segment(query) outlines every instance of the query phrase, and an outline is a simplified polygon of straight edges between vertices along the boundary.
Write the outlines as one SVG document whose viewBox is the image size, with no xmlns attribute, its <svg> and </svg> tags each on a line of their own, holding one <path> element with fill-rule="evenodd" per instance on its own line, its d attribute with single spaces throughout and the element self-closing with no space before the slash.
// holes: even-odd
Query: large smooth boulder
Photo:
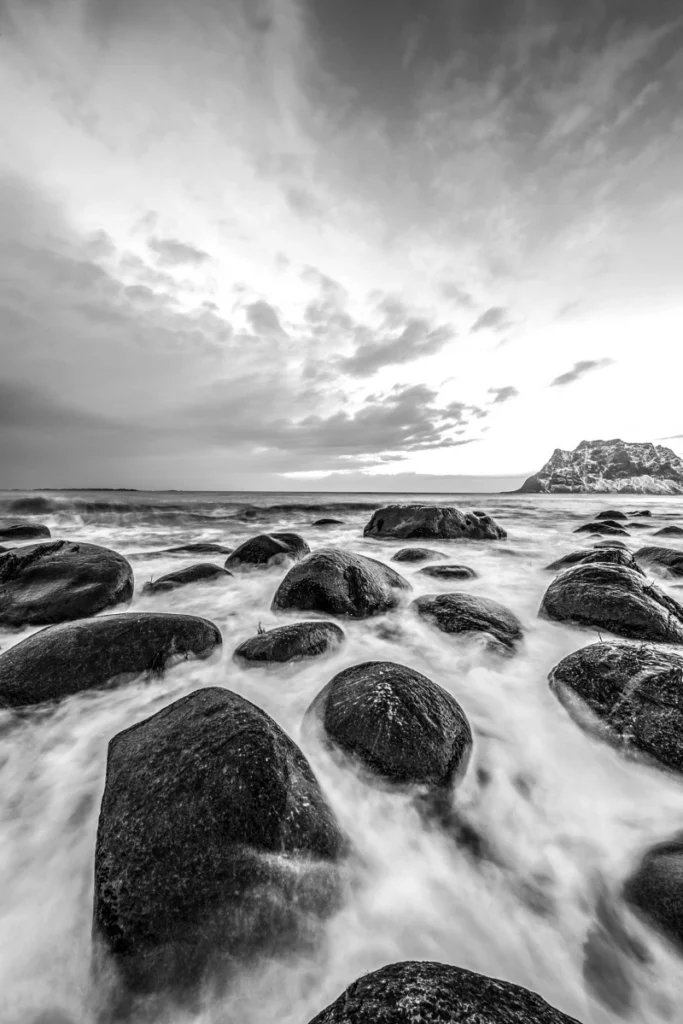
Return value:
<svg viewBox="0 0 683 1024">
<path fill-rule="evenodd" d="M 18 522 L 0 522 L 0 541 L 19 541 L 46 538 L 50 538 L 51 534 L 49 529 L 46 525 Z"/>
<path fill-rule="evenodd" d="M 539 617 L 608 631 L 620 637 L 658 642 L 683 643 L 683 607 L 636 571 L 621 565 L 580 564 L 560 572 L 548 587 L 539 609 Z"/>
<path fill-rule="evenodd" d="M 235 660 L 249 664 L 280 663 L 318 657 L 337 649 L 345 641 L 345 634 L 339 626 L 331 622 L 316 620 L 290 624 L 259 632 L 241 643 L 234 652 Z"/>
<path fill-rule="evenodd" d="M 290 569 L 275 593 L 271 607 L 273 611 L 312 611 L 344 617 L 365 618 L 391 610 L 401 602 L 403 592 L 411 589 L 410 584 L 393 569 L 381 562 L 343 549 L 323 548 L 308 556 Z"/>
<path fill-rule="evenodd" d="M 683 537 L 683 528 L 675 525 L 670 525 L 654 532 L 653 536 L 664 536 Z"/>
<path fill-rule="evenodd" d="M 480 634 L 487 638 L 492 645 L 509 651 L 513 650 L 523 637 L 522 625 L 517 616 L 504 606 L 488 598 L 457 592 L 437 595 L 424 595 L 413 601 L 411 605 L 418 615 L 437 627 L 440 631 L 450 634 Z"/>
<path fill-rule="evenodd" d="M 667 769 L 683 773 L 683 648 L 629 641 L 609 641 L 592 644 L 568 655 L 554 667 L 549 676 L 550 687 L 572 717 L 583 727 L 595 733 L 622 751 L 642 757 Z"/>
<path fill-rule="evenodd" d="M 146 583 L 142 589 L 142 594 L 154 594 L 173 590 L 192 583 L 212 581 L 219 579 L 223 580 L 232 577 L 232 573 L 223 568 L 212 563 L 199 563 L 168 573 L 158 579 Z"/>
<path fill-rule="evenodd" d="M 347 850 L 346 841 L 308 763 L 299 748 L 263 710 L 226 688 L 199 689 L 115 736 L 109 744 L 105 787 L 100 812 L 95 855 L 94 930 L 98 966 L 104 950 L 113 958 L 122 990 L 135 993 L 188 993 L 210 977 L 219 979 L 258 957 L 290 950 L 315 939 L 318 917 L 339 904 L 338 862 Z"/>
<path fill-rule="evenodd" d="M 635 557 L 639 560 L 663 570 L 666 575 L 677 576 L 683 576 L 683 551 L 653 545 L 649 545 L 641 548 L 635 552 Z"/>
<path fill-rule="evenodd" d="M 313 522 L 311 526 L 318 527 L 336 525 L 343 525 L 344 521 L 334 518 L 322 518 Z"/>
<path fill-rule="evenodd" d="M 595 517 L 596 520 L 627 520 L 628 518 L 626 514 L 618 510 L 605 510 L 598 513 Z"/>
<path fill-rule="evenodd" d="M 551 571 L 558 571 L 576 564 L 612 564 L 625 566 L 643 575 L 644 574 L 632 553 L 626 548 L 609 547 L 590 551 L 580 550 L 571 552 L 546 566 L 545 569 Z"/>
<path fill-rule="evenodd" d="M 445 559 L 449 556 L 440 551 L 422 547 L 408 547 L 399 549 L 392 557 L 391 561 L 411 563 L 441 559 Z"/>
<path fill-rule="evenodd" d="M 623 896 L 626 902 L 639 917 L 660 933 L 683 952 L 683 833 L 678 833 L 670 839 L 658 844 L 647 851 L 624 885 Z"/>
<path fill-rule="evenodd" d="M 225 563 L 225 568 L 232 571 L 257 567 L 281 565 L 285 564 L 289 561 L 297 561 L 310 553 L 310 548 L 304 539 L 297 533 L 279 532 L 268 534 L 262 534 L 248 539 L 238 546 L 228 557 Z"/>
<path fill-rule="evenodd" d="M 628 535 L 628 532 L 616 522 L 604 521 L 585 524 L 575 529 L 574 533 L 589 533 L 593 535 Z"/>
<path fill-rule="evenodd" d="M 308 1024 L 580 1024 L 577 1020 L 556 1009 L 535 993 L 515 984 L 498 980 L 451 965 L 427 961 L 406 961 L 388 965 L 376 971 L 364 974 L 347 988 L 336 1000 L 312 1019 Z"/>
<path fill-rule="evenodd" d="M 418 570 L 418 575 L 424 575 L 433 578 L 448 580 L 461 580 L 477 578 L 477 573 L 469 567 L 463 565 L 453 564 L 448 564 L 444 565 L 432 565 L 426 566 Z"/>
<path fill-rule="evenodd" d="M 127 682 L 145 673 L 157 674 L 181 660 L 207 658 L 222 641 L 218 627 L 204 618 L 181 614 L 128 612 L 48 626 L 0 654 L 0 706 L 17 707 L 57 700 L 79 692 Z"/>
<path fill-rule="evenodd" d="M 92 544 L 70 542 L 61 540 L 14 549 L 0 556 L 0 623 L 14 626 L 52 624 L 91 616 L 132 599 L 134 586 L 132 567 L 125 557 L 112 550 Z"/>
<path fill-rule="evenodd" d="M 455 507 L 424 505 L 405 505 L 395 504 L 376 510 L 363 530 L 364 536 L 407 539 L 412 538 L 469 539 L 481 540 L 490 539 L 501 539 L 507 536 L 506 531 L 484 512 L 465 512 Z"/>
<path fill-rule="evenodd" d="M 441 687 L 414 669 L 392 662 L 365 662 L 346 669 L 334 676 L 313 700 L 304 718 L 308 727 L 319 726 L 324 741 L 356 760 L 372 775 L 394 785 L 426 787 L 430 791 L 450 791 L 465 773 L 472 748 L 472 733 L 464 712 L 455 698 Z"/>
</svg>

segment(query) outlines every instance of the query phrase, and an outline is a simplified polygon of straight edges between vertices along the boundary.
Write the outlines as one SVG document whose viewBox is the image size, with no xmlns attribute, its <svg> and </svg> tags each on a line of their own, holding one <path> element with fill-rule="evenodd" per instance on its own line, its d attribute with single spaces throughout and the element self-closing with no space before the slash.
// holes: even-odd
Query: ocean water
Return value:
<svg viewBox="0 0 683 1024">
<path fill-rule="evenodd" d="M 542 568 L 558 556 L 596 541 L 572 530 L 604 508 L 650 508 L 654 515 L 626 541 L 631 550 L 650 542 L 683 547 L 675 538 L 651 539 L 656 528 L 683 520 L 682 498 L 588 496 L 44 492 L 50 508 L 27 519 L 47 523 L 55 537 L 107 545 L 131 557 L 137 583 L 132 609 L 194 613 L 212 619 L 223 631 L 223 649 L 208 661 L 180 664 L 158 680 L 72 697 L 53 709 L 38 709 L 19 717 L 0 711 L 0 1023 L 5 1024 L 91 1024 L 90 955 L 94 844 L 109 741 L 114 734 L 200 687 L 227 686 L 265 709 L 303 747 L 332 806 L 363 858 L 344 907 L 328 923 L 318 956 L 261 965 L 217 1003 L 208 999 L 197 1014 L 168 1016 L 169 1024 L 305 1024 L 360 974 L 401 959 L 433 959 L 526 985 L 586 1024 L 601 1024 L 621 1019 L 590 996 L 583 979 L 583 947 L 594 918 L 596 893 L 601 885 L 615 892 L 645 847 L 683 827 L 683 784 L 676 778 L 624 758 L 577 727 L 548 690 L 547 673 L 563 656 L 599 638 L 595 632 L 541 621 L 536 612 L 552 575 Z M 476 569 L 478 579 L 454 584 L 418 576 L 414 565 L 394 565 L 413 585 L 413 595 L 462 589 L 500 601 L 520 616 L 526 639 L 516 657 L 501 659 L 476 642 L 444 636 L 413 617 L 407 606 L 381 618 L 342 623 L 348 642 L 332 657 L 276 668 L 241 669 L 231 660 L 234 647 L 255 632 L 296 618 L 270 613 L 271 598 L 285 570 L 278 567 L 149 597 L 140 595 L 144 582 L 194 561 L 221 561 L 213 556 L 154 555 L 161 547 L 211 540 L 232 547 L 254 533 L 285 528 L 302 533 L 312 549 L 334 544 L 386 561 L 403 543 L 365 539 L 361 532 L 373 509 L 395 500 L 453 504 L 488 511 L 509 533 L 499 542 L 423 542 Z M 299 734 L 303 715 L 314 695 L 342 667 L 368 660 L 390 660 L 414 667 L 454 694 L 466 712 L 474 733 L 473 759 L 454 800 L 499 854 L 500 864 L 479 863 L 441 834 L 423 828 L 406 798 L 375 791 Z M 631 969 L 636 998 L 633 1021 L 683 1022 L 683 973 L 680 958 L 651 931 L 628 919 L 649 950 L 649 963 Z M 34 630 L 0 630 L 0 649 L 6 650 Z M 0 519 L 24 494 L 0 492 Z M 344 520 L 341 526 L 313 529 L 312 522 L 325 514 Z M 674 597 L 683 593 L 661 578 L 658 583 Z"/>
</svg>

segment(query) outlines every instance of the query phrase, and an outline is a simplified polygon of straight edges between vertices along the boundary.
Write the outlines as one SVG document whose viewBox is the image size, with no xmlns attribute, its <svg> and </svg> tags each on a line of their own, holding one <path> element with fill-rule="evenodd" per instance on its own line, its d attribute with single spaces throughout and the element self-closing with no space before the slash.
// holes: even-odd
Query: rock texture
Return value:
<svg viewBox="0 0 683 1024">
<path fill-rule="evenodd" d="M 647 852 L 624 886 L 623 895 L 628 905 L 645 921 L 678 947 L 679 952 L 683 952 L 683 833 L 679 833 L 670 839 L 655 846 Z"/>
<path fill-rule="evenodd" d="M 194 989 L 209 975 L 219 976 L 260 955 L 295 949 L 298 942 L 313 940 L 316 915 L 330 908 L 338 897 L 336 863 L 346 850 L 346 842 L 309 765 L 299 748 L 264 711 L 226 688 L 200 689 L 113 737 L 109 745 L 105 788 L 100 812 L 95 857 L 94 930 L 99 955 L 103 947 L 114 958 L 123 990 L 141 993 Z"/>
<path fill-rule="evenodd" d="M 36 524 L 17 522 L 0 522 L 0 541 L 20 541 L 33 539 L 48 538 L 51 536 L 50 530 L 47 526 Z"/>
<path fill-rule="evenodd" d="M 312 523 L 312 526 L 317 527 L 332 525 L 343 525 L 344 521 L 338 519 L 332 518 L 321 518 Z"/>
<path fill-rule="evenodd" d="M 607 440 L 583 441 L 572 451 L 557 449 L 540 471 L 527 479 L 517 493 L 616 493 L 683 494 L 683 461 L 669 448 L 649 443 L 630 443 L 617 439 Z"/>
<path fill-rule="evenodd" d="M 285 564 L 289 561 L 297 561 L 311 552 L 310 548 L 304 539 L 296 533 L 280 532 L 269 534 L 262 534 L 248 539 L 238 546 L 228 557 L 225 563 L 225 568 L 232 571 L 253 567 L 259 567 Z"/>
<path fill-rule="evenodd" d="M 608 547 L 590 551 L 580 550 L 571 552 L 546 566 L 545 569 L 551 571 L 558 571 L 576 564 L 592 564 L 596 563 L 622 565 L 644 575 L 635 558 L 627 548 Z"/>
<path fill-rule="evenodd" d="M 539 610 L 539 616 L 557 621 L 565 621 L 610 632 L 620 637 L 660 642 L 683 643 L 683 607 L 636 571 L 621 565 L 580 564 L 560 572 L 547 589 Z"/>
<path fill-rule="evenodd" d="M 617 510 L 604 510 L 595 516 L 595 520 L 627 520 L 628 516 L 624 512 Z"/>
<path fill-rule="evenodd" d="M 171 572 L 155 580 L 146 583 L 141 590 L 143 594 L 154 594 L 169 591 L 193 583 L 211 581 L 230 578 L 232 574 L 225 569 L 212 563 L 199 563 Z"/>
<path fill-rule="evenodd" d="M 54 541 L 49 543 L 25 546 L 0 555 L 0 623 L 14 626 L 52 624 L 91 616 L 118 604 L 131 602 L 134 587 L 132 567 L 124 557 L 116 552 L 96 545 L 63 541 Z"/>
<path fill-rule="evenodd" d="M 316 620 L 295 623 L 260 632 L 241 643 L 234 652 L 234 658 L 238 661 L 249 663 L 280 663 L 311 658 L 326 654 L 338 648 L 345 641 L 345 635 L 342 629 L 334 623 Z"/>
<path fill-rule="evenodd" d="M 641 756 L 669 770 L 683 773 L 683 648 L 632 642 L 607 641 L 590 645 L 565 657 L 549 674 L 550 686 L 572 717 L 585 728 L 596 733 L 624 752 Z"/>
<path fill-rule="evenodd" d="M 665 574 L 673 576 L 683 576 L 683 551 L 654 545 L 642 547 L 635 552 L 636 559 L 642 561 L 648 565 L 655 566 L 665 571 Z"/>
<path fill-rule="evenodd" d="M 394 785 L 425 787 L 432 791 L 450 790 L 465 773 L 472 748 L 472 733 L 464 712 L 454 697 L 428 678 L 415 670 L 392 662 L 365 662 L 346 669 L 334 676 L 316 697 L 306 712 L 306 722 L 319 724 L 325 739 L 334 747 L 355 759 L 370 773 Z"/>
<path fill-rule="evenodd" d="M 344 617 L 364 618 L 388 611 L 398 606 L 403 592 L 411 589 L 410 584 L 394 570 L 379 561 L 338 548 L 323 548 L 310 555 L 290 569 L 275 593 L 272 604 L 272 611 L 312 611 Z"/>
<path fill-rule="evenodd" d="M 400 549 L 392 557 L 392 561 L 412 563 L 431 560 L 444 559 L 448 557 L 445 553 L 432 549 L 421 547 L 409 547 Z"/>
<path fill-rule="evenodd" d="M 580 1024 L 575 1019 L 557 1010 L 535 993 L 514 984 L 497 980 L 454 966 L 427 961 L 406 961 L 389 965 L 362 976 L 348 987 L 335 1001 L 311 1020 L 308 1024 Z"/>
<path fill-rule="evenodd" d="M 448 580 L 459 580 L 472 579 L 477 577 L 477 573 L 469 567 L 462 565 L 448 564 L 443 565 L 426 566 L 418 570 L 418 574 L 427 576 L 434 578 Z"/>
<path fill-rule="evenodd" d="M 465 512 L 457 508 L 448 506 L 402 505 L 396 504 L 376 510 L 363 530 L 364 536 L 407 539 L 415 538 L 466 539 L 480 540 L 505 538 L 507 534 L 493 519 L 483 512 Z"/>
<path fill-rule="evenodd" d="M 61 699 L 78 692 L 126 682 L 145 673 L 157 674 L 180 660 L 208 657 L 221 642 L 221 632 L 212 622 L 196 616 L 161 613 L 120 613 L 47 627 L 0 654 L 0 707 L 19 707 Z"/>
<path fill-rule="evenodd" d="M 683 537 L 683 528 L 675 525 L 671 525 L 658 530 L 654 532 L 653 536 L 664 536 Z"/>
<path fill-rule="evenodd" d="M 588 533 L 596 535 L 621 535 L 628 536 L 628 531 L 623 528 L 620 524 L 615 521 L 608 521 L 603 521 L 584 524 L 573 531 L 576 533 Z"/>
<path fill-rule="evenodd" d="M 499 603 L 487 598 L 457 592 L 438 595 L 424 595 L 413 601 L 411 606 L 419 616 L 429 621 L 443 632 L 451 634 L 483 634 L 489 637 L 495 646 L 499 646 L 507 650 L 513 650 L 523 636 L 522 624 L 513 613 Z"/>
</svg>

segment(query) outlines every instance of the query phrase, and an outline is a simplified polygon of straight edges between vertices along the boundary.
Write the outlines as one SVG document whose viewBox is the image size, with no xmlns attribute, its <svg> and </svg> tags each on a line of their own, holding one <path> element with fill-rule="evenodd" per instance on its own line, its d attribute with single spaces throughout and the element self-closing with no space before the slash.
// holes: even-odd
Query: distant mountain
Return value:
<svg viewBox="0 0 683 1024">
<path fill-rule="evenodd" d="M 683 494 L 683 461 L 671 449 L 650 443 L 629 443 L 618 439 L 608 440 L 583 441 L 572 451 L 557 449 L 539 472 L 528 478 L 516 493 L 630 493 L 653 494 Z"/>
</svg>

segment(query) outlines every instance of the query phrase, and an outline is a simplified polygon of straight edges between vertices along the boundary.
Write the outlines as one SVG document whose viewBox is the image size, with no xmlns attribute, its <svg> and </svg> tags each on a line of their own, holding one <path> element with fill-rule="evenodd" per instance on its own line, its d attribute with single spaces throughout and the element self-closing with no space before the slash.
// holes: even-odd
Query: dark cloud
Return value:
<svg viewBox="0 0 683 1024">
<path fill-rule="evenodd" d="M 148 242 L 148 247 L 157 257 L 160 265 L 172 267 L 186 265 L 198 266 L 210 261 L 211 257 L 208 253 L 193 246 L 173 239 L 151 238 Z"/>
<path fill-rule="evenodd" d="M 571 370 L 565 372 L 554 379 L 549 386 L 565 386 L 573 383 L 589 373 L 613 364 L 614 360 L 605 358 L 598 360 L 584 360 L 576 362 Z"/>
<path fill-rule="evenodd" d="M 277 311 L 269 303 L 264 300 L 257 300 L 246 307 L 246 314 L 248 323 L 251 329 L 258 334 L 268 335 L 271 334 L 284 335 L 285 333 L 280 321 Z"/>
<path fill-rule="evenodd" d="M 490 307 L 480 315 L 471 328 L 471 334 L 483 330 L 504 331 L 510 328 L 511 324 L 509 319 L 507 310 L 503 307 Z"/>
<path fill-rule="evenodd" d="M 519 391 L 513 386 L 506 386 L 499 388 L 489 388 L 488 393 L 494 395 L 491 404 L 496 404 L 503 403 L 519 395 Z"/>
<path fill-rule="evenodd" d="M 385 366 L 404 364 L 434 354 L 455 337 L 454 329 L 447 325 L 432 326 L 428 321 L 422 318 L 411 318 L 398 334 L 388 337 L 379 332 L 379 337 L 373 336 L 362 342 L 352 356 L 339 360 L 338 365 L 342 371 L 352 376 L 364 377 Z"/>
<path fill-rule="evenodd" d="M 445 281 L 440 283 L 439 288 L 440 294 L 447 300 L 464 309 L 471 309 L 474 305 L 474 301 L 469 293 L 463 287 L 453 282 Z"/>
</svg>

